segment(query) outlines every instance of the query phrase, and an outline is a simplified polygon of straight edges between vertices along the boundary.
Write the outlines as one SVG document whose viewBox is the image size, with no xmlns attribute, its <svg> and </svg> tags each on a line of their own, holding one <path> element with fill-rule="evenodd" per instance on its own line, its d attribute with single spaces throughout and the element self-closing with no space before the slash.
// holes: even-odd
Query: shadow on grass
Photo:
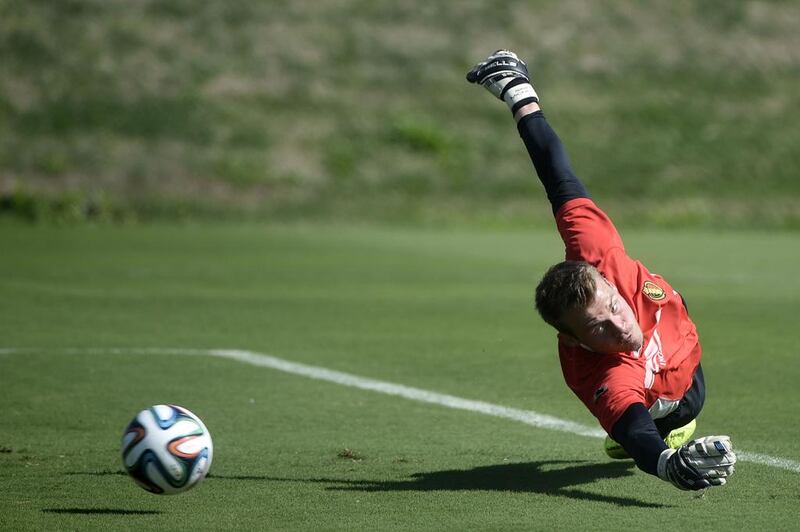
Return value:
<svg viewBox="0 0 800 532">
<path fill-rule="evenodd" d="M 95 514 L 108 515 L 146 515 L 159 514 L 163 512 L 155 510 L 134 510 L 114 508 L 47 508 L 40 510 L 45 513 L 66 514 L 91 515 Z"/>
<path fill-rule="evenodd" d="M 66 475 L 89 476 L 127 476 L 126 472 L 122 470 L 98 470 L 94 471 L 72 471 L 63 473 Z M 206 475 L 206 479 L 210 478 L 232 480 L 272 480 L 270 477 L 253 475 L 220 475 L 210 473 Z"/>
<path fill-rule="evenodd" d="M 533 462 L 483 466 L 465 470 L 450 470 L 416 473 L 404 480 L 357 480 L 326 478 L 286 478 L 252 475 L 231 475 L 209 474 L 208 480 L 280 481 L 328 484 L 327 490 L 375 492 L 408 491 L 502 491 L 542 494 L 586 501 L 602 502 L 627 507 L 662 508 L 668 505 L 645 502 L 633 498 L 602 494 L 581 490 L 579 486 L 591 484 L 602 479 L 612 479 L 632 476 L 635 470 L 632 462 L 618 462 L 598 463 L 566 461 L 539 461 Z M 66 474 L 83 475 L 125 475 L 124 471 L 71 472 Z"/>
<path fill-rule="evenodd" d="M 579 463 L 563 461 L 541 461 L 535 462 L 484 466 L 466 470 L 450 470 L 418 473 L 414 474 L 407 480 L 356 480 L 321 478 L 303 479 L 287 479 L 269 478 L 275 480 L 324 483 L 333 485 L 326 489 L 335 490 L 376 492 L 403 491 L 504 491 L 542 494 L 586 501 L 600 502 L 629 507 L 652 508 L 662 508 L 666 505 L 645 502 L 633 498 L 595 493 L 577 489 L 578 486 L 590 484 L 598 480 L 626 477 L 634 474 L 631 463 Z M 565 464 L 572 464 L 566 467 L 557 467 Z"/>
</svg>

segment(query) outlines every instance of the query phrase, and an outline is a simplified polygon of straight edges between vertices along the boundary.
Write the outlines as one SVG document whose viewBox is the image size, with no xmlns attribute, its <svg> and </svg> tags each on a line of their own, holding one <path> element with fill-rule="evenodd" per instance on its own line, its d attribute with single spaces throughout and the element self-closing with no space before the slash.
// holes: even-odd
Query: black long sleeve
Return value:
<svg viewBox="0 0 800 532">
<path fill-rule="evenodd" d="M 647 409 L 642 403 L 637 403 L 630 406 L 623 414 L 613 427 L 611 437 L 624 448 L 634 460 L 640 469 L 653 475 L 657 475 L 657 466 L 659 456 L 667 447 Z"/>
<path fill-rule="evenodd" d="M 525 116 L 518 122 L 517 127 L 538 175 L 545 188 L 546 192 L 554 213 L 566 202 L 574 198 L 590 197 L 585 187 L 573 172 L 562 143 L 554 131 L 547 122 L 541 110 Z"/>
</svg>

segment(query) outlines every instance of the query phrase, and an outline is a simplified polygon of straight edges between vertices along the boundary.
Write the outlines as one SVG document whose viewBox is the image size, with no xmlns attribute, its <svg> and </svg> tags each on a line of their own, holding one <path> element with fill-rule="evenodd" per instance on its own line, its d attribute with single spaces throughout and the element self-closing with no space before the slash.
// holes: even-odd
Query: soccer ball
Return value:
<svg viewBox="0 0 800 532">
<path fill-rule="evenodd" d="M 174 405 L 156 405 L 142 411 L 130 422 L 123 435 L 121 449 L 123 464 L 126 470 L 137 484 L 146 490 L 158 494 L 177 494 L 188 490 L 199 483 L 206 475 L 212 462 L 213 446 L 209 431 L 200 419 L 187 409 Z"/>
</svg>

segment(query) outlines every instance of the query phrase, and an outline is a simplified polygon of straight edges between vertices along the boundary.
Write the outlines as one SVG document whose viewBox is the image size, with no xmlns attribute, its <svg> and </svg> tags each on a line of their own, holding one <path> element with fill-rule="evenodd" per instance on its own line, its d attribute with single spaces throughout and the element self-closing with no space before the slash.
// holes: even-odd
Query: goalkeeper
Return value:
<svg viewBox="0 0 800 532">
<path fill-rule="evenodd" d="M 689 441 L 706 394 L 700 361 L 701 349 L 695 325 L 689 317 L 682 297 L 667 281 L 627 255 L 620 236 L 608 216 L 596 205 L 570 167 L 562 144 L 540 110 L 538 97 L 531 84 L 526 65 L 512 52 L 500 50 L 475 66 L 467 75 L 468 81 L 482 85 L 509 106 L 521 136 L 551 204 L 559 232 L 566 246 L 566 260 L 548 269 L 536 290 L 536 306 L 543 319 L 558 331 L 558 348 L 562 371 L 567 385 L 594 415 L 608 435 L 604 447 L 611 458 L 633 458 L 640 469 L 688 491 L 723 485 L 734 470 L 735 458 L 729 436 L 711 436 Z"/>
</svg>

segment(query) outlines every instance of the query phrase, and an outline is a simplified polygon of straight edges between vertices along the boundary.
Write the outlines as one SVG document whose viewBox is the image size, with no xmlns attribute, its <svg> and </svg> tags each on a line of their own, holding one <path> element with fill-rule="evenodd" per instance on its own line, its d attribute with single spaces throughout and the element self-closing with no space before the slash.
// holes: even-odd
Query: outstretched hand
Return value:
<svg viewBox="0 0 800 532">
<path fill-rule="evenodd" d="M 530 82 L 530 78 L 526 63 L 513 52 L 506 50 L 497 50 L 485 60 L 478 63 L 467 73 L 466 78 L 469 82 L 479 84 L 483 86 L 496 97 L 506 102 L 513 112 L 525 105 L 539 101 L 538 97 Z"/>
<path fill-rule="evenodd" d="M 729 436 L 708 436 L 690 441 L 676 450 L 672 449 L 666 449 L 661 453 L 658 463 L 658 476 L 683 490 L 695 490 L 724 485 L 735 470 L 736 457 Z"/>
</svg>

